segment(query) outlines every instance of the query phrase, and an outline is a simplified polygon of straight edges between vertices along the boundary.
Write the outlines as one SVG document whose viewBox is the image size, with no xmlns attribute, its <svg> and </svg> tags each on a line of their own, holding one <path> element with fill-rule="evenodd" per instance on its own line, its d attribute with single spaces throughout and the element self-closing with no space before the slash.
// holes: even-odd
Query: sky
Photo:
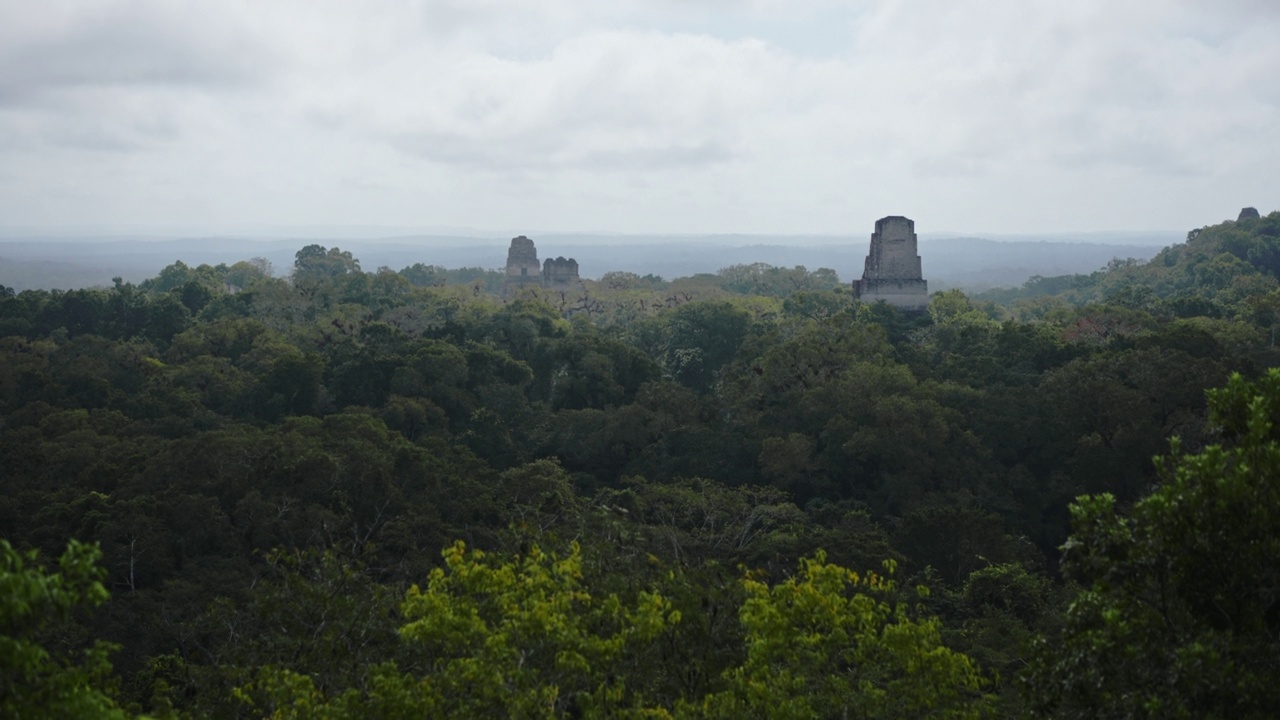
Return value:
<svg viewBox="0 0 1280 720">
<path fill-rule="evenodd" d="M 1043 233 L 1188 229 L 1234 218 L 1242 206 L 1280 210 L 1280 3 L 1275 0 L 896 0 L 839 3 L 826 0 L 301 0 L 131 1 L 0 0 L 0 226 L 30 232 L 172 229 L 212 233 L 246 227 L 498 228 L 534 232 L 868 234 L 879 216 L 907 214 L 921 232 Z"/>
</svg>

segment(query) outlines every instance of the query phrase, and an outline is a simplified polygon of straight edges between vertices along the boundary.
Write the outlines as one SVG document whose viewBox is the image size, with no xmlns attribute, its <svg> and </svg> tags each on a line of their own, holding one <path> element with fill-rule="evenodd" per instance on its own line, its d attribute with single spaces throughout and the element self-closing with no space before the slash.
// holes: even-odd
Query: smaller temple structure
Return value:
<svg viewBox="0 0 1280 720">
<path fill-rule="evenodd" d="M 552 259 L 548 258 L 544 264 L 539 264 L 536 247 L 533 241 L 522 235 L 512 239 L 508 254 L 503 291 L 504 298 L 526 287 L 544 287 L 557 290 L 567 290 L 575 286 L 579 281 L 579 270 L 577 261 L 572 258 L 559 257 Z"/>
<path fill-rule="evenodd" d="M 928 304 L 927 284 L 922 275 L 921 259 L 917 253 L 918 240 L 912 219 L 901 216 L 887 216 L 876 222 L 862 278 L 853 282 L 854 298 L 866 302 L 884 301 L 891 305 L 907 310 L 918 311 L 926 309 Z"/>
<path fill-rule="evenodd" d="M 543 264 L 543 285 L 549 289 L 567 290 L 579 283 L 579 273 L 578 264 L 574 258 L 567 259 L 561 256 L 554 259 L 548 258 Z"/>
</svg>

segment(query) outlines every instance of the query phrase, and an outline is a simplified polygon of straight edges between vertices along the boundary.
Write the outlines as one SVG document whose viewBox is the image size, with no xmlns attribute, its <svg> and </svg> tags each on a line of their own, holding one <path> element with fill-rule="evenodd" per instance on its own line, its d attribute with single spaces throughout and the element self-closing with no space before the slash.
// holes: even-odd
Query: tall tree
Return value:
<svg viewBox="0 0 1280 720">
<path fill-rule="evenodd" d="M 1185 454 L 1175 438 L 1168 456 L 1157 461 L 1164 483 L 1124 514 L 1110 494 L 1082 497 L 1072 507 L 1074 532 L 1063 548 L 1064 572 L 1084 587 L 1067 612 L 1063 636 L 1056 642 L 1046 642 L 1030 680 L 1041 710 L 1052 717 L 1083 718 L 1187 717 L 1256 718 L 1280 716 L 1280 574 L 1280 388 L 1280 369 L 1273 369 L 1254 385 L 1234 374 L 1225 388 L 1208 392 L 1211 422 L 1221 429 L 1222 442 L 1195 454 Z"/>
<path fill-rule="evenodd" d="M 773 586 L 748 578 L 745 582 L 747 598 L 738 614 L 747 631 L 745 663 L 725 673 L 728 690 L 708 695 L 692 717 L 785 719 L 853 717 L 862 718 L 978 718 L 986 716 L 989 704 L 980 692 L 981 677 L 968 658 L 945 647 L 940 640 L 940 623 L 935 619 L 916 619 L 906 604 L 891 602 L 893 583 L 886 577 L 872 572 L 864 576 L 827 562 L 821 552 L 816 558 L 802 560 L 798 575 Z"/>
<path fill-rule="evenodd" d="M 42 633 L 63 622 L 78 608 L 96 606 L 107 600 L 108 594 L 101 582 L 104 572 L 95 565 L 100 553 L 96 547 L 72 541 L 58 561 L 58 572 L 47 572 L 35 565 L 37 558 L 35 552 L 19 553 L 5 540 L 0 540 L 0 716 L 12 718 L 61 717 L 94 718 L 124 718 L 128 716 L 103 689 L 112 669 L 106 655 L 112 648 L 108 643 L 96 642 L 79 660 L 51 652 L 42 645 Z"/>
</svg>

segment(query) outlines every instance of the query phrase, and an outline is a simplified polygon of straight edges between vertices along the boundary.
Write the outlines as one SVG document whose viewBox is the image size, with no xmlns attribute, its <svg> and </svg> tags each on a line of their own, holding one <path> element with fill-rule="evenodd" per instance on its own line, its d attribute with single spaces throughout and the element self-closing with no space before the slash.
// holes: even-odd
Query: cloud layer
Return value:
<svg viewBox="0 0 1280 720">
<path fill-rule="evenodd" d="M 1280 45 L 1280 6 L 1265 1 L 1228 3 L 887 1 L 861 4 L 826 2 L 623 0 L 590 10 L 571 0 L 443 0 L 432 2 L 27 2 L 0 0 L 0 216 L 7 225 L 367 224 L 679 232 L 846 232 L 860 237 L 882 214 L 909 214 L 924 228 L 1004 232 L 1195 227 L 1234 215 L 1241 205 L 1280 208 Z"/>
</svg>

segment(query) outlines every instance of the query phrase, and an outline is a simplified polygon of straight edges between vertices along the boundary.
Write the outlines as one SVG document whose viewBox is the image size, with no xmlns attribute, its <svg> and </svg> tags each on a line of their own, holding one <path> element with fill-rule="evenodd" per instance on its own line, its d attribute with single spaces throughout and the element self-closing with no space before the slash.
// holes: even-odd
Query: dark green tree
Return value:
<svg viewBox="0 0 1280 720">
<path fill-rule="evenodd" d="M 1174 438 L 1169 455 L 1156 461 L 1164 482 L 1125 514 L 1110 494 L 1082 497 L 1072 506 L 1074 532 L 1063 548 L 1063 571 L 1084 587 L 1067 611 L 1062 637 L 1042 643 L 1040 659 L 1028 677 L 1041 711 L 1048 716 L 1072 718 L 1270 718 L 1280 715 L 1280 551 L 1280 371 L 1275 368 L 1254 384 L 1234 374 L 1225 388 L 1208 392 L 1211 421 L 1220 428 L 1222 443 L 1188 455 Z"/>
<path fill-rule="evenodd" d="M 63 623 L 79 608 L 96 606 L 107 600 L 108 594 L 101 582 L 104 572 L 95 565 L 99 555 L 96 547 L 71 541 L 59 560 L 57 572 L 46 572 L 37 565 L 35 552 L 19 553 L 5 540 L 0 540 L 0 716 L 11 718 L 62 717 L 91 718 L 128 718 L 104 689 L 112 669 L 106 656 L 112 647 L 100 641 L 85 651 L 81 659 L 49 652 L 43 645 L 41 635 L 53 626 Z"/>
<path fill-rule="evenodd" d="M 671 316 L 669 322 L 670 341 L 665 360 L 672 378 L 692 389 L 702 392 L 708 392 L 719 378 L 721 369 L 732 360 L 746 338 L 750 323 L 750 315 L 731 302 L 693 302 L 680 306 Z"/>
</svg>

